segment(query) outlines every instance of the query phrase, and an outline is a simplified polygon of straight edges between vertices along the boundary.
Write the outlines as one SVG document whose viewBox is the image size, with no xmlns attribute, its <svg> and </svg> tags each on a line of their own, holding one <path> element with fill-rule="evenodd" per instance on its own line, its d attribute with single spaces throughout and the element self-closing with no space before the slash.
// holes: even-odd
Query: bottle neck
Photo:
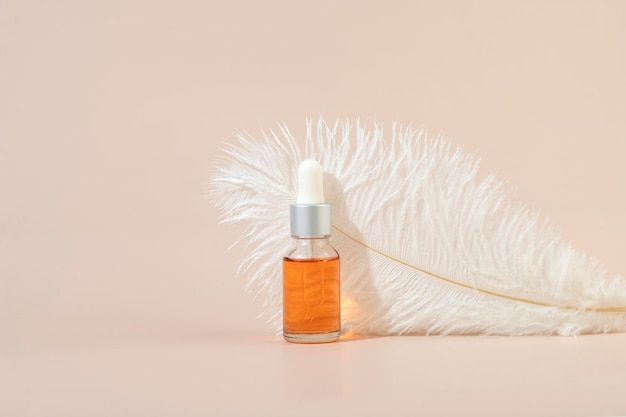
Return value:
<svg viewBox="0 0 626 417">
<path fill-rule="evenodd" d="M 300 259 L 312 259 L 333 258 L 338 256 L 336 251 L 330 244 L 328 235 L 321 237 L 303 237 L 293 236 L 293 241 L 292 246 L 288 253 L 287 258 Z"/>
<path fill-rule="evenodd" d="M 303 245 L 325 245 L 329 244 L 329 241 L 330 235 L 325 235 L 327 236 L 315 237 L 310 237 L 292 236 L 293 240 L 297 243 Z"/>
</svg>

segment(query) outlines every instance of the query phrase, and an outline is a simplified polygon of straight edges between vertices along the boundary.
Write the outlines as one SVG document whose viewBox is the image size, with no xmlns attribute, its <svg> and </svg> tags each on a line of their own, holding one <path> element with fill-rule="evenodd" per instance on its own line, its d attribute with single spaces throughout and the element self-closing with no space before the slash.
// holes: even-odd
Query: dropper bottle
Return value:
<svg viewBox="0 0 626 417">
<path fill-rule="evenodd" d="M 340 264 L 339 255 L 329 242 L 332 226 L 330 205 L 325 203 L 323 192 L 323 173 L 321 165 L 313 159 L 307 159 L 300 164 L 298 171 L 297 203 L 290 205 L 290 227 L 293 243 L 288 253 L 283 259 L 283 336 L 288 342 L 299 343 L 320 343 L 336 341 L 339 337 L 341 324 L 340 313 Z"/>
</svg>

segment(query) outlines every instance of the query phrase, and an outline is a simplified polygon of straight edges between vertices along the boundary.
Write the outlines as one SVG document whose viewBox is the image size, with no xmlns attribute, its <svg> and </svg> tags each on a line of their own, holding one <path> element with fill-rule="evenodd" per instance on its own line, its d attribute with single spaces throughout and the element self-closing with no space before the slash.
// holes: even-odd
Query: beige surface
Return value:
<svg viewBox="0 0 626 417">
<path fill-rule="evenodd" d="M 425 124 L 483 158 L 483 167 L 510 179 L 521 200 L 542 209 L 576 246 L 603 260 L 612 274 L 624 273 L 626 112 L 626 3 L 617 1 L 581 2 L 292 2 L 0 1 L 0 415 L 208 415 L 279 415 L 316 414 L 325 405 L 335 414 L 416 414 L 420 407 L 445 414 L 594 415 L 626 414 L 626 398 L 620 397 L 626 339 L 621 335 L 566 339 L 434 338 L 372 339 L 313 348 L 289 346 L 265 339 L 263 323 L 254 319 L 259 307 L 242 291 L 243 280 L 234 276 L 238 251 L 224 255 L 224 248 L 237 237 L 240 228 L 216 225 L 217 214 L 203 199 L 211 158 L 237 127 L 253 132 L 282 119 L 301 135 L 305 116 L 349 117 Z M 317 374 L 329 369 L 329 383 L 301 381 L 299 367 Z"/>
<path fill-rule="evenodd" d="M 292 345 L 279 339 L 247 334 L 234 336 L 218 335 L 194 339 L 121 343 L 102 343 L 6 350 L 0 362 L 3 372 L 0 382 L 0 410 L 3 416 L 152 416 L 449 416 L 453 415 L 488 416 L 607 416 L 626 415 L 623 384 L 624 380 L 626 335 L 585 336 L 576 338 L 540 337 L 516 338 L 446 337 L 409 337 L 370 339 L 322 345 Z"/>
</svg>

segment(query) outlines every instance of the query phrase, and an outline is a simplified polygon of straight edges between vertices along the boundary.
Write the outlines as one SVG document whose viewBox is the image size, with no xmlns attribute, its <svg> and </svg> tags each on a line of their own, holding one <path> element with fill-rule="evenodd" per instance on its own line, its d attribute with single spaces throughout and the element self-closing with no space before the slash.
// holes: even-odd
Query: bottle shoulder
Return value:
<svg viewBox="0 0 626 417">
<path fill-rule="evenodd" d="M 335 248 L 328 242 L 328 239 L 303 239 L 295 238 L 292 245 L 285 254 L 285 258 L 290 259 L 328 259 L 339 258 L 339 255 Z"/>
</svg>

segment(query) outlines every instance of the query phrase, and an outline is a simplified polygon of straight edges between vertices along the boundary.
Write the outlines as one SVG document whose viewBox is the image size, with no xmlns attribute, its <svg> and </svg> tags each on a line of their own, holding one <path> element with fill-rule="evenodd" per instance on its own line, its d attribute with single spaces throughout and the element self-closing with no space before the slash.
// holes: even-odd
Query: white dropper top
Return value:
<svg viewBox="0 0 626 417">
<path fill-rule="evenodd" d="M 317 161 L 313 159 L 307 159 L 300 164 L 298 170 L 298 187 L 296 204 L 324 204 L 325 202 L 323 191 L 323 170 L 321 164 Z"/>
</svg>

